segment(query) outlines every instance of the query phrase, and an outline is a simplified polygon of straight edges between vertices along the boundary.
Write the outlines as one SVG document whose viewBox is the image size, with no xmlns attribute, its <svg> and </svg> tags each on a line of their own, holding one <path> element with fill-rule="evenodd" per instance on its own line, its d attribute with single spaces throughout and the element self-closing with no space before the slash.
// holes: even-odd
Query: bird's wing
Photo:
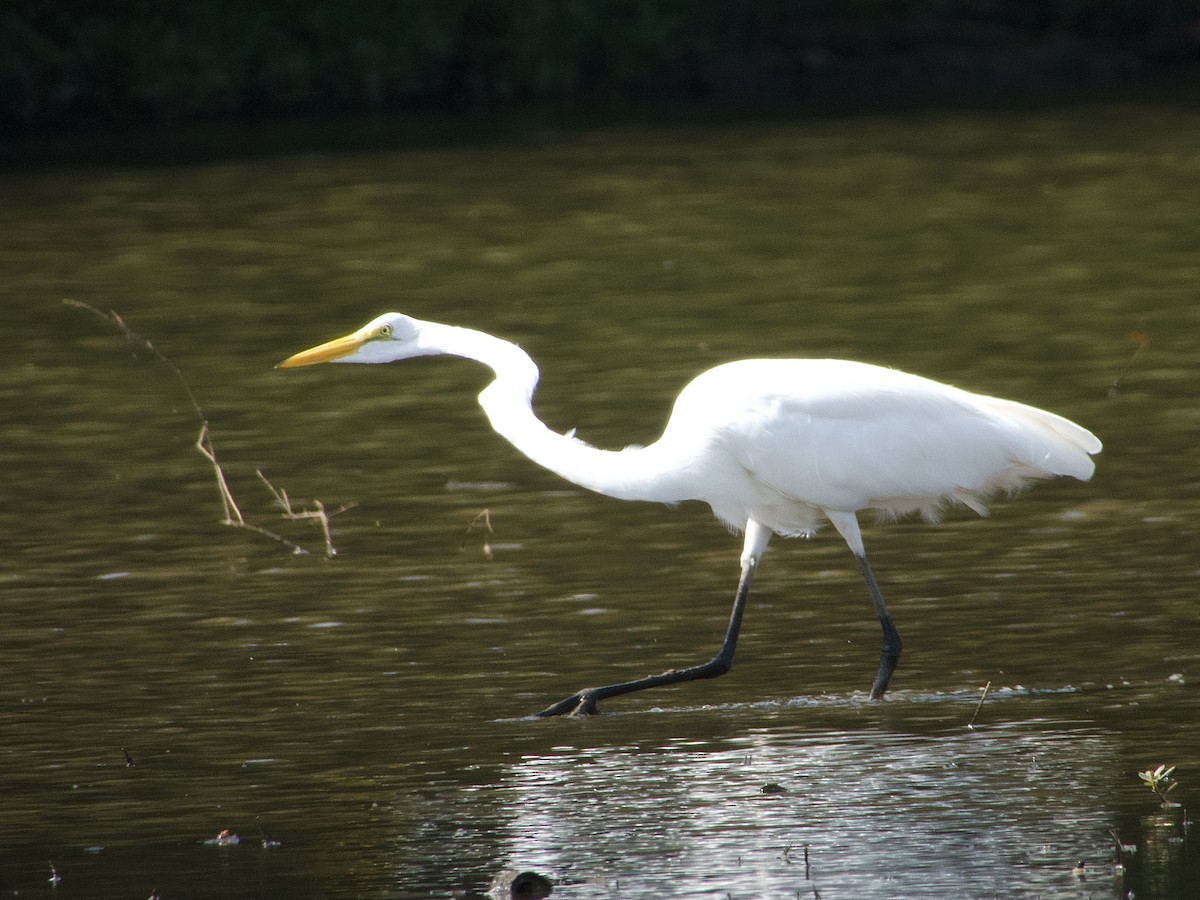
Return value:
<svg viewBox="0 0 1200 900">
<path fill-rule="evenodd" d="M 707 391 L 708 413 L 724 446 L 755 479 L 782 496 L 820 509 L 852 510 L 870 508 L 897 515 L 919 510 L 931 515 L 946 501 L 962 502 L 982 512 L 984 499 L 994 491 L 1018 488 L 1025 479 L 1056 474 L 1083 475 L 1082 467 L 1091 465 L 1085 450 L 1047 425 L 1043 411 L 969 393 L 915 376 L 863 364 L 826 360 L 758 360 L 711 371 L 720 375 Z"/>
</svg>

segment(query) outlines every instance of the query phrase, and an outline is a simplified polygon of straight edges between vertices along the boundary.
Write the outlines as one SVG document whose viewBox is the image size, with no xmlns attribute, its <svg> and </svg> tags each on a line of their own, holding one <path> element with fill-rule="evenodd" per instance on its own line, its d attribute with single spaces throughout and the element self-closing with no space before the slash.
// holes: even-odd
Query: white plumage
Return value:
<svg viewBox="0 0 1200 900">
<path fill-rule="evenodd" d="M 700 374 L 680 392 L 661 438 L 648 446 L 608 452 L 547 428 L 534 414 L 531 404 L 538 379 L 537 366 L 518 346 L 485 333 L 387 313 L 352 334 L 289 357 L 281 368 L 324 362 L 377 363 L 447 353 L 476 360 L 492 368 L 496 378 L 478 397 L 495 430 L 533 461 L 586 488 L 621 499 L 675 503 L 692 499 L 708 503 L 717 517 L 745 534 L 741 579 L 722 651 L 706 664 L 634 681 L 582 690 L 540 714 L 593 713 L 599 700 L 645 688 L 719 675 L 729 670 L 753 574 L 772 534 L 788 537 L 809 534 L 825 520 L 832 522 L 854 551 L 886 638 L 871 696 L 882 697 L 900 654 L 900 640 L 866 558 L 856 512 L 870 509 L 887 518 L 917 511 L 932 519 L 946 502 L 964 504 L 982 514 L 991 494 L 1018 489 L 1028 480 L 1058 476 L 1090 479 L 1101 443 L 1091 432 L 1058 415 L 1011 401 L 975 394 L 910 374 L 867 364 L 840 360 L 758 359 L 726 363 Z"/>
<path fill-rule="evenodd" d="M 749 517 L 786 536 L 809 533 L 828 511 L 874 510 L 891 517 L 919 511 L 932 519 L 944 502 L 958 502 L 982 512 L 991 493 L 1016 489 L 1029 479 L 1065 475 L 1088 479 L 1094 468 L 1090 455 L 1101 448 L 1094 436 L 1070 421 L 1035 408 L 974 394 L 902 372 L 842 360 L 747 360 L 721 365 L 700 375 L 681 392 L 661 442 L 671 445 L 671 457 L 687 459 L 690 453 L 707 461 L 705 476 L 696 486 L 720 518 L 741 529 Z"/>
</svg>

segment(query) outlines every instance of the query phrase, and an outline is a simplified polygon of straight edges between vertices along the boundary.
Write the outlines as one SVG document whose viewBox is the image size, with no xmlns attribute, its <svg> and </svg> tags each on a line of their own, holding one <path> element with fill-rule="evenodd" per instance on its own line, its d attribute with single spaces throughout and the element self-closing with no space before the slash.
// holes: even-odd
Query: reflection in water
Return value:
<svg viewBox="0 0 1200 900">
<path fill-rule="evenodd" d="M 1113 759 L 1112 741 L 1096 730 L 1034 722 L 942 734 L 902 735 L 880 731 L 813 733 L 765 730 L 716 748 L 675 740 L 656 749 L 563 747 L 521 760 L 500 781 L 498 788 L 513 819 L 505 828 L 504 856 L 515 864 L 555 873 L 565 897 L 812 896 L 814 887 L 827 897 L 1083 896 L 1071 871 L 1080 859 L 1091 861 L 1087 889 L 1107 889 L 1112 880 L 1108 833 L 1111 811 L 1104 805 Z M 777 783 L 785 793 L 762 790 Z"/>
</svg>

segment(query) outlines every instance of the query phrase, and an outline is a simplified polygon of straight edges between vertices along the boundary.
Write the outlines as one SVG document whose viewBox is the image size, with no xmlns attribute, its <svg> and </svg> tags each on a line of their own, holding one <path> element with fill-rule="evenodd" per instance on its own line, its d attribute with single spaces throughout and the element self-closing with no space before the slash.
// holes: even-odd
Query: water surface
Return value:
<svg viewBox="0 0 1200 900">
<path fill-rule="evenodd" d="M 572 131 L 544 130 L 461 146 L 253 157 L 174 166 L 50 167 L 2 176 L 0 210 L 3 311 L 0 653 L 0 889 L 36 896 L 479 897 L 502 869 L 535 869 L 555 881 L 555 897 L 1166 897 L 1195 896 L 1200 860 L 1182 809 L 1162 811 L 1136 772 L 1176 764 L 1181 804 L 1200 807 L 1197 434 L 1200 115 L 1166 102 L 1015 112 Z M 1092 483 L 1054 482 L 996 503 L 988 520 L 955 511 L 938 527 L 914 521 L 866 527 L 867 546 L 907 648 L 887 702 L 866 702 L 880 635 L 851 556 L 834 533 L 773 545 L 757 580 L 733 673 L 720 680 L 619 699 L 594 721 L 533 721 L 523 717 L 580 687 L 701 661 L 719 644 L 736 580 L 739 544 L 700 507 L 637 506 L 587 494 L 534 467 L 493 434 L 473 400 L 487 373 L 459 359 L 277 372 L 277 360 L 390 309 L 491 331 L 519 342 L 542 364 L 541 416 L 601 447 L 653 440 L 679 387 L 708 365 L 744 356 L 840 356 L 885 364 L 1052 409 L 1090 426 L 1106 443 Z M 243 514 L 312 551 L 300 556 L 261 534 L 225 527 L 211 469 L 195 449 L 197 416 L 167 366 L 64 298 L 116 311 L 178 367 L 199 400 Z M 256 469 L 298 501 L 317 499 L 334 511 L 334 559 L 309 523 L 282 521 Z M 1124 873 L 1113 871 L 1113 831 L 1127 844 Z M 233 847 L 207 843 L 226 828 L 243 838 Z M 494 531 L 468 530 L 485 508 Z"/>
</svg>

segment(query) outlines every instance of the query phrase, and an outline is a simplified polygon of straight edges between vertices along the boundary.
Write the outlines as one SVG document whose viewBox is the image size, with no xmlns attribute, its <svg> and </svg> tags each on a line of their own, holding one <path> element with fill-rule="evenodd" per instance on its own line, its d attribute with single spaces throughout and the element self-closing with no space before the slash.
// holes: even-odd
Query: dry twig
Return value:
<svg viewBox="0 0 1200 900">
<path fill-rule="evenodd" d="M 358 505 L 355 501 L 344 505 L 329 513 L 322 502 L 316 499 L 312 500 L 313 509 L 294 510 L 285 490 L 276 488 L 259 469 L 255 473 L 271 493 L 280 507 L 284 510 L 284 518 L 293 521 L 308 519 L 315 520 L 321 529 L 326 547 L 326 555 L 334 556 L 337 552 L 332 542 L 329 519 Z"/>
<path fill-rule="evenodd" d="M 990 687 L 990 679 L 983 688 L 978 702 L 970 721 L 967 726 L 968 729 L 974 729 L 974 724 L 983 704 Z"/>
<path fill-rule="evenodd" d="M 217 458 L 215 447 L 212 442 L 209 422 L 193 391 L 180 370 L 148 340 L 135 333 L 116 312 L 105 313 L 87 303 L 72 299 L 64 299 L 64 305 L 87 311 L 118 328 L 131 345 L 151 354 L 171 372 L 186 396 L 201 427 L 194 447 L 212 466 L 224 514 L 222 524 L 255 532 L 283 544 L 294 554 L 302 555 L 308 552 L 300 545 L 276 533 L 246 521 L 229 487 L 225 473 Z M 276 490 L 259 471 L 259 477 L 286 511 L 286 517 L 291 520 L 313 518 L 318 520 L 322 528 L 326 546 L 326 554 L 330 556 L 337 554 L 331 539 L 328 517 L 320 501 L 313 501 L 316 511 L 304 510 L 297 512 L 292 510 L 285 493 Z M 357 504 L 342 505 L 338 512 L 342 512 Z"/>
<path fill-rule="evenodd" d="M 459 547 L 460 551 L 464 549 L 468 539 L 474 530 L 482 524 L 488 536 L 494 533 L 490 520 L 490 511 L 486 508 L 477 514 L 468 526 Z M 487 558 L 491 559 L 493 555 L 490 539 L 485 536 L 482 547 L 482 551 Z"/>
</svg>

